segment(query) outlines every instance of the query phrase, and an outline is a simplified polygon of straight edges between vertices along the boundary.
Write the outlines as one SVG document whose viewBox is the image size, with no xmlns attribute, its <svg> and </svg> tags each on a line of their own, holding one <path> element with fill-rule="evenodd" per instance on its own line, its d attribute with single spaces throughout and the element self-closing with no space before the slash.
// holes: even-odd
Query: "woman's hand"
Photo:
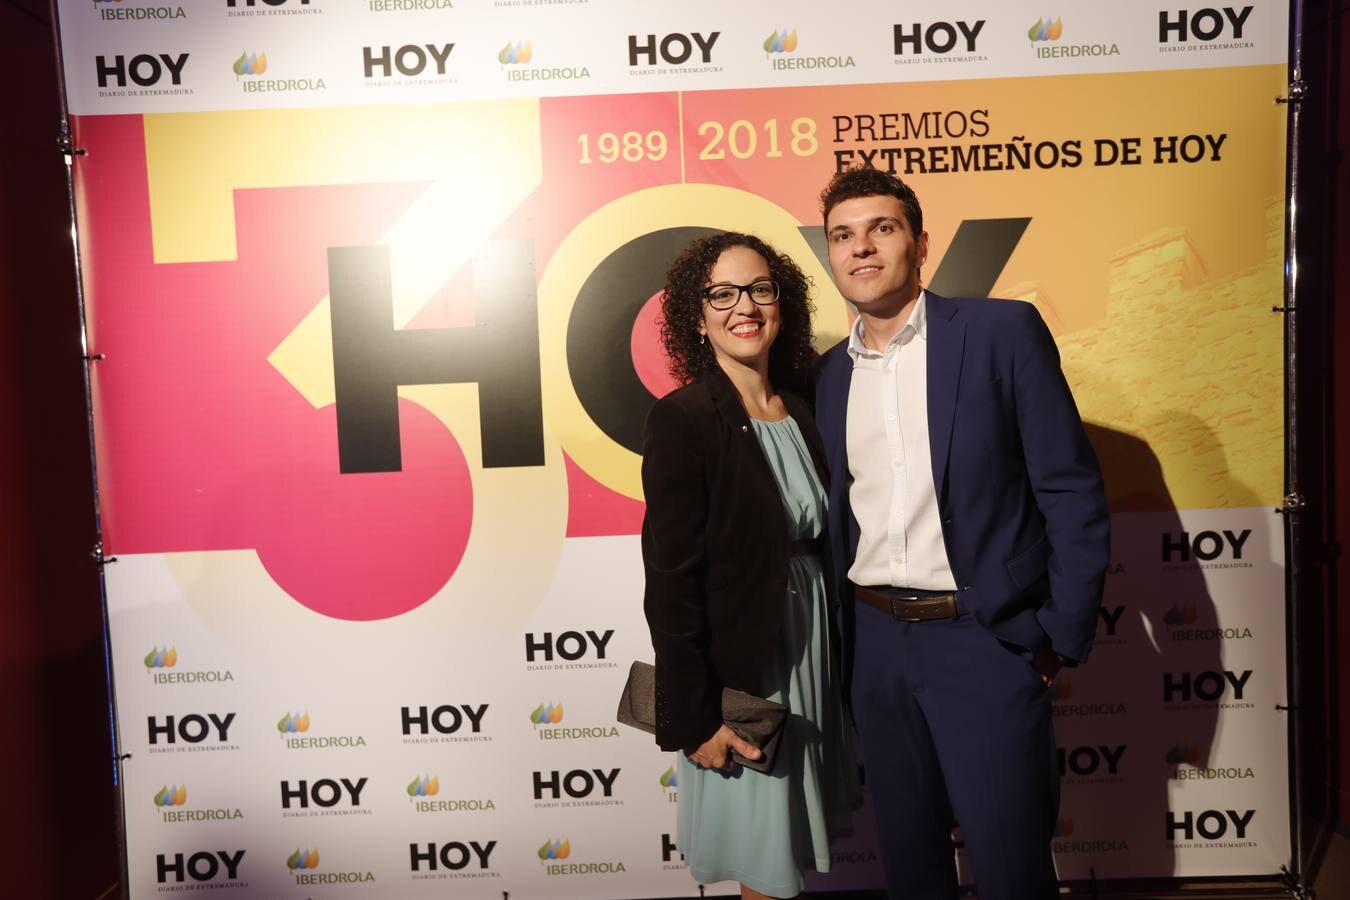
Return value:
<svg viewBox="0 0 1350 900">
<path fill-rule="evenodd" d="M 741 738 L 724 723 L 706 742 L 691 751 L 686 749 L 686 754 L 690 760 L 701 767 L 731 771 L 737 767 L 731 756 L 731 751 L 735 751 L 747 759 L 758 760 L 762 754 L 758 748 Z"/>
</svg>

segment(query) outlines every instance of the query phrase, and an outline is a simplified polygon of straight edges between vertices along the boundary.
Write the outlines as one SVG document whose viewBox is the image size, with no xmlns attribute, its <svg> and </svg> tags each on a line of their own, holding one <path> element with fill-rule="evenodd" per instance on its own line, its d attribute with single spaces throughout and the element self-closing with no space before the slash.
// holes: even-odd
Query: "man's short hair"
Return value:
<svg viewBox="0 0 1350 900">
<path fill-rule="evenodd" d="M 844 201 L 867 196 L 893 196 L 901 203 L 905 218 L 912 231 L 912 237 L 917 238 L 923 231 L 923 218 L 920 203 L 914 191 L 899 178 L 868 165 L 859 165 L 836 173 L 820 195 L 822 221 L 826 223 L 830 211 L 838 204 Z"/>
</svg>

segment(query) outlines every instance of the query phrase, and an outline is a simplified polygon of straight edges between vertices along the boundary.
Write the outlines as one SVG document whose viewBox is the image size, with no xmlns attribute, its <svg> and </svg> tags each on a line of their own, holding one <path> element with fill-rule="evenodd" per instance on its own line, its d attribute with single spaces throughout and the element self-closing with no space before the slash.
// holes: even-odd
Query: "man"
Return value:
<svg viewBox="0 0 1350 900">
<path fill-rule="evenodd" d="M 1017 301 L 942 298 L 920 286 L 928 245 L 918 198 L 901 180 L 870 167 L 838 173 L 820 196 L 834 283 L 859 312 L 849 337 L 824 355 L 817 379 L 817 415 L 830 463 L 829 528 L 842 620 L 844 657 L 892 897 L 920 900 L 958 896 L 950 829 L 958 821 L 982 900 L 1043 900 L 1058 893 L 1050 845 L 1058 809 L 1058 777 L 1048 689 L 1061 665 L 1085 661 L 1094 632 L 1109 554 L 1109 519 L 1099 469 L 1062 371 L 1053 339 L 1033 306 Z"/>
</svg>

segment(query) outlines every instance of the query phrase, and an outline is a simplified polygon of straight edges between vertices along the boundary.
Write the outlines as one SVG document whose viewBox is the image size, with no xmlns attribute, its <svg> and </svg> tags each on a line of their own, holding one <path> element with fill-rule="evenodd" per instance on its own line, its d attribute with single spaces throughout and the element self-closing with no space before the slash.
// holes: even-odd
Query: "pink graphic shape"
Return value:
<svg viewBox="0 0 1350 900">
<path fill-rule="evenodd" d="M 654 397 L 661 398 L 679 385 L 669 371 L 670 361 L 661 343 L 660 335 L 661 303 L 663 292 L 658 292 L 645 303 L 635 320 L 630 339 L 630 351 L 636 373 L 643 384 Z"/>
<path fill-rule="evenodd" d="M 609 488 L 593 478 L 568 456 L 564 454 L 569 497 L 569 511 L 566 537 L 586 537 L 636 534 L 640 532 L 646 504 Z"/>
<path fill-rule="evenodd" d="M 96 439 L 106 547 L 115 554 L 254 549 L 277 584 L 300 603 L 326 616 L 355 620 L 383 619 L 419 607 L 447 582 L 462 559 L 472 521 L 473 498 L 468 469 L 458 443 L 434 417 L 413 403 L 400 402 L 403 471 L 393 473 L 339 474 L 334 408 L 314 409 L 266 359 L 327 292 L 327 247 L 373 244 L 423 187 L 405 184 L 240 190 L 235 193 L 237 261 L 157 265 L 153 262 L 142 121 L 139 115 L 79 118 L 77 139 L 90 150 L 76 170 L 92 352 L 106 354 L 94 369 Z"/>
</svg>

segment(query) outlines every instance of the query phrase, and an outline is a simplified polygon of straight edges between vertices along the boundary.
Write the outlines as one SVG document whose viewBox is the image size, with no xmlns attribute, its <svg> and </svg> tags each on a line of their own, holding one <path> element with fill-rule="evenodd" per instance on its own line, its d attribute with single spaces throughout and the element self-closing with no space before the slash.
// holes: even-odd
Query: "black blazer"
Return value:
<svg viewBox="0 0 1350 900">
<path fill-rule="evenodd" d="M 767 461 L 732 383 L 719 368 L 659 400 L 649 413 L 644 436 L 642 479 L 647 507 L 641 534 L 646 583 L 644 605 L 656 658 L 656 741 L 663 750 L 695 748 L 712 736 L 722 723 L 720 696 L 724 685 L 763 696 L 762 678 L 771 663 L 780 634 L 787 582 L 787 526 L 783 503 Z M 823 445 L 805 400 L 780 391 L 784 404 L 802 432 L 823 485 L 828 485 Z"/>
</svg>

